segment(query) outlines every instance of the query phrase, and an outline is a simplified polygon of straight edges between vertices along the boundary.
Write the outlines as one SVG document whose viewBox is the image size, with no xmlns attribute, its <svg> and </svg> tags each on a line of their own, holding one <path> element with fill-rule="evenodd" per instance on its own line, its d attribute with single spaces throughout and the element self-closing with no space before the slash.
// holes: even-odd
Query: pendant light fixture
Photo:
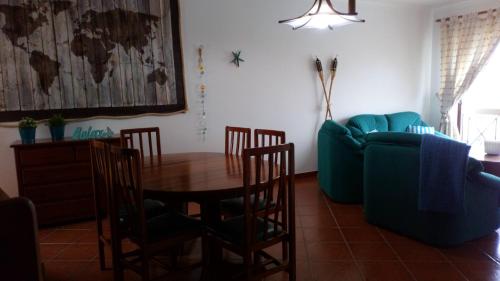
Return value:
<svg viewBox="0 0 500 281">
<path fill-rule="evenodd" d="M 365 22 L 365 20 L 358 18 L 356 10 L 356 0 L 349 0 L 348 8 L 348 12 L 344 13 L 337 11 L 330 0 L 315 0 L 314 4 L 311 9 L 301 16 L 296 18 L 278 21 L 282 23 L 290 25 L 294 30 L 302 28 L 310 28 L 323 29 L 328 28 L 331 30 L 335 27 L 346 25 L 353 23 Z"/>
</svg>

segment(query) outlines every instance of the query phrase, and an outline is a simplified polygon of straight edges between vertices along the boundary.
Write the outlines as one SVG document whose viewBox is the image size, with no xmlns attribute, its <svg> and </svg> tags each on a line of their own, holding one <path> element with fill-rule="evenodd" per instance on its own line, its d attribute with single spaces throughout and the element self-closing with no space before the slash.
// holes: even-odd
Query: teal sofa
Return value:
<svg viewBox="0 0 500 281">
<path fill-rule="evenodd" d="M 421 119 L 420 114 L 413 112 L 400 112 L 400 113 L 381 115 L 359 115 L 351 118 L 344 126 L 338 123 L 329 120 L 324 123 L 318 134 L 318 177 L 320 186 L 324 193 L 334 201 L 342 203 L 361 203 L 363 199 L 363 153 L 367 135 L 371 132 L 375 130 L 379 132 L 404 132 L 409 125 L 415 125 L 428 126 Z"/>
<path fill-rule="evenodd" d="M 421 135 L 396 133 L 376 133 L 367 136 L 364 154 L 364 210 L 366 220 L 370 223 L 436 246 L 452 246 L 487 235 L 495 231 L 500 225 L 500 211 L 499 207 L 500 189 L 500 178 L 483 172 L 483 167 L 479 161 L 469 158 L 466 178 L 464 210 L 454 215 L 441 213 L 422 211 L 418 210 Z"/>
</svg>

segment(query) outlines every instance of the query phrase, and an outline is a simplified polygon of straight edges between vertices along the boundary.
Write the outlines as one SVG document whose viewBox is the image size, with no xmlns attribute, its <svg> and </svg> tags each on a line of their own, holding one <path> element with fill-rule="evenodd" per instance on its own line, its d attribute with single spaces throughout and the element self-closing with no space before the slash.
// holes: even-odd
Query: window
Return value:
<svg viewBox="0 0 500 281">
<path fill-rule="evenodd" d="M 473 146 L 473 150 L 482 150 L 484 145 L 484 140 L 500 140 L 500 47 L 499 45 L 486 66 L 485 66 L 462 99 L 461 118 L 461 124 L 462 140 Z"/>
</svg>

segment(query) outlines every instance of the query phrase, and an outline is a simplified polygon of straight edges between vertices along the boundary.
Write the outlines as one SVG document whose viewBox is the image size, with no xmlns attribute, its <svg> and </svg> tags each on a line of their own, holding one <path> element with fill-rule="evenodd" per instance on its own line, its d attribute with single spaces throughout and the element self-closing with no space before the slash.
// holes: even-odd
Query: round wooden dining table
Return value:
<svg viewBox="0 0 500 281">
<path fill-rule="evenodd" d="M 144 196 L 150 198 L 160 200 L 179 207 L 186 202 L 196 202 L 200 204 L 202 222 L 207 225 L 216 224 L 221 218 L 219 200 L 241 196 L 243 191 L 243 166 L 242 157 L 220 153 L 200 152 L 202 153 L 185 153 L 161 155 L 161 157 L 145 157 L 142 172 Z M 215 259 L 219 260 L 222 256 L 222 247 L 215 245 L 210 245 L 209 253 L 203 253 L 204 258 Z M 210 258 L 205 256 L 209 254 Z"/>
<path fill-rule="evenodd" d="M 223 153 L 202 152 L 194 153 L 165 154 L 160 157 L 145 157 L 142 170 L 143 190 L 146 197 L 155 199 L 170 203 L 181 205 L 186 202 L 196 202 L 200 204 L 202 222 L 207 225 L 212 225 L 221 220 L 220 205 L 220 200 L 242 196 L 244 191 L 243 182 L 243 160 L 242 156 L 228 155 Z M 211 244 L 208 251 L 203 253 L 203 259 L 220 260 L 222 256 L 222 249 L 219 245 Z M 262 160 L 262 179 L 267 178 L 269 166 L 267 160 Z M 204 275 L 207 271 L 203 268 L 202 279 L 207 280 Z M 254 159 L 250 161 L 251 165 L 255 165 Z M 250 180 L 255 180 L 253 172 Z M 276 163 L 274 171 L 278 171 Z"/>
<path fill-rule="evenodd" d="M 162 155 L 161 158 L 155 157 L 145 157 L 143 168 L 143 188 L 145 196 L 166 201 L 171 201 L 175 202 L 184 201 L 193 201 L 201 204 L 211 201 L 217 201 L 222 199 L 235 197 L 241 195 L 243 190 L 243 164 L 241 156 L 226 155 L 223 153 L 201 152 L 197 153 L 188 153 L 170 154 Z"/>
</svg>

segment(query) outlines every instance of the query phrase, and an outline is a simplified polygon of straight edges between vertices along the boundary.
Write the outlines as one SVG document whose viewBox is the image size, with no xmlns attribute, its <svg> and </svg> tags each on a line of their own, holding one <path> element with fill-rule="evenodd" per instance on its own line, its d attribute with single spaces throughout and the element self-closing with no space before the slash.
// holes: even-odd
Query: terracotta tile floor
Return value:
<svg viewBox="0 0 500 281">
<path fill-rule="evenodd" d="M 298 280 L 313 281 L 354 281 L 358 280 L 377 281 L 404 281 L 408 280 L 429 281 L 487 281 L 500 280 L 500 236 L 496 232 L 482 239 L 468 243 L 458 248 L 440 249 L 426 245 L 367 224 L 363 218 L 361 205 L 343 205 L 332 203 L 320 192 L 315 177 L 298 178 L 296 191 L 297 195 L 297 260 Z M 41 253 L 45 266 L 47 281 L 81 281 L 86 280 L 95 281 L 112 280 L 111 271 L 99 271 L 94 221 L 40 230 Z M 188 263 L 199 260 L 199 242 L 187 247 L 192 249 L 191 256 L 181 258 Z M 199 280 L 199 270 L 187 275 L 180 276 L 175 280 Z M 267 280 L 287 280 L 287 276 L 283 274 L 273 276 Z M 126 280 L 139 280 L 134 273 L 126 273 Z"/>
</svg>

